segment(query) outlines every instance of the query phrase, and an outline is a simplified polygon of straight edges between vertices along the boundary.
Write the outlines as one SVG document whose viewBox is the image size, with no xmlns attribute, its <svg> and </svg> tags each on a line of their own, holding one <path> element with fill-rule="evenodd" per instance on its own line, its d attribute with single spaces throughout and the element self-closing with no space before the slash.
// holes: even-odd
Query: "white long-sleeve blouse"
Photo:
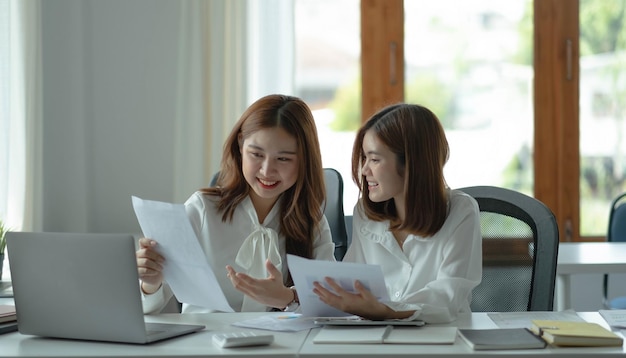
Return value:
<svg viewBox="0 0 626 358">
<path fill-rule="evenodd" d="M 226 274 L 225 265 L 231 265 L 238 272 L 243 272 L 257 278 L 264 278 L 268 276 L 263 263 L 268 257 L 282 273 L 286 282 L 288 275 L 288 268 L 286 258 L 286 238 L 279 233 L 280 223 L 279 211 L 280 203 L 276 203 L 261 225 L 251 200 L 248 196 L 236 207 L 232 222 L 222 222 L 222 214 L 217 212 L 216 203 L 218 199 L 199 192 L 195 192 L 185 203 L 186 211 L 202 248 L 228 302 L 235 311 L 265 311 L 269 308 L 251 299 L 235 289 Z M 320 231 L 314 236 L 313 249 L 313 258 L 334 261 L 334 245 L 327 220 L 323 216 L 320 226 Z M 158 313 L 173 295 L 171 291 L 165 283 L 157 292 L 143 296 L 144 313 Z M 183 303 L 182 312 L 210 312 L 207 308 Z"/>
<path fill-rule="evenodd" d="M 479 211 L 476 201 L 467 194 L 454 190 L 449 190 L 448 216 L 443 226 L 434 236 L 425 238 L 409 234 L 401 249 L 389 229 L 389 221 L 378 222 L 367 219 L 357 203 L 354 209 L 352 242 L 343 261 L 381 265 L 390 299 L 388 306 L 397 311 L 416 311 L 409 319 L 420 319 L 430 323 L 441 323 L 455 320 L 459 312 L 470 312 L 471 290 L 480 283 L 482 274 L 482 239 L 480 230 Z"/>
</svg>

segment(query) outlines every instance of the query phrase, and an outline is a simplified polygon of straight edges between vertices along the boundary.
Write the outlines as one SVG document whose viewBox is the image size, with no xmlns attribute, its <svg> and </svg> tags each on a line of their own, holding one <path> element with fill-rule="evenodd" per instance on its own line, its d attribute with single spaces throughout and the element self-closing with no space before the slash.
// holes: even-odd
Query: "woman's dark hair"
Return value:
<svg viewBox="0 0 626 358">
<path fill-rule="evenodd" d="M 443 127 L 435 114 L 423 106 L 412 104 L 395 104 L 387 107 L 374 114 L 357 132 L 352 155 L 352 176 L 354 181 L 360 188 L 363 207 L 368 218 L 377 221 L 390 220 L 390 230 L 404 230 L 425 237 L 433 236 L 443 225 L 447 216 L 447 187 L 443 173 L 443 168 L 449 157 L 449 148 Z M 363 142 L 366 132 L 371 132 L 396 155 L 398 174 L 404 178 L 405 210 L 406 214 L 404 220 L 400 222 L 393 198 L 383 202 L 374 202 L 369 199 L 369 190 L 361 169 L 364 163 Z"/>
<path fill-rule="evenodd" d="M 281 128 L 295 138 L 297 144 L 298 174 L 296 183 L 282 194 L 280 213 L 280 233 L 286 237 L 286 252 L 308 258 L 313 256 L 313 239 L 320 229 L 319 224 L 323 215 L 323 207 L 326 197 L 323 169 L 316 126 L 311 110 L 302 100 L 296 97 L 281 95 L 269 95 L 261 98 L 248 107 L 232 130 L 224 145 L 220 171 L 216 187 L 201 189 L 203 193 L 220 197 L 217 204 L 218 212 L 222 213 L 222 221 L 232 221 L 235 209 L 249 193 L 250 189 L 243 175 L 241 147 L 245 139 L 260 130 L 275 128 Z"/>
</svg>

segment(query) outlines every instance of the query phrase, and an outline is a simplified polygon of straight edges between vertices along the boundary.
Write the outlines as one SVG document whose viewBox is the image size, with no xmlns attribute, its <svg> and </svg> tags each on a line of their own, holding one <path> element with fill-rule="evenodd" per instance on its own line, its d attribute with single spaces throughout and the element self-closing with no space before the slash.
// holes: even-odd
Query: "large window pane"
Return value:
<svg viewBox="0 0 626 358">
<path fill-rule="evenodd" d="M 626 190 L 626 0 L 580 0 L 580 174 L 580 236 L 603 236 L 607 233 L 609 208 L 612 199 Z"/>
<path fill-rule="evenodd" d="M 405 85 L 406 101 L 425 105 L 438 115 L 445 127 L 451 150 L 450 159 L 445 169 L 446 179 L 452 188 L 475 185 L 494 185 L 512 188 L 533 195 L 533 172 L 532 151 L 533 147 L 532 66 L 532 4 L 530 0 L 485 1 L 481 0 L 443 0 L 434 2 L 426 0 L 405 0 L 405 56 L 406 62 Z"/>
<path fill-rule="evenodd" d="M 319 133 L 324 167 L 331 167 L 336 169 L 342 174 L 344 182 L 344 210 L 347 215 L 351 215 L 358 196 L 358 189 L 353 183 L 351 177 L 351 156 L 354 133 L 360 124 L 360 0 L 295 0 L 296 60 L 295 83 L 296 95 L 300 97 L 312 108 Z"/>
</svg>

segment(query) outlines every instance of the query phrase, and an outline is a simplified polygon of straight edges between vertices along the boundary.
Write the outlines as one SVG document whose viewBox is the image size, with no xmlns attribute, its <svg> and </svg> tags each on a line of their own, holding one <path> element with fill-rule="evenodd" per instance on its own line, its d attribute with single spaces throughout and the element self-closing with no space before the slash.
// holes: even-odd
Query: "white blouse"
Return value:
<svg viewBox="0 0 626 358">
<path fill-rule="evenodd" d="M 279 211 L 280 202 L 276 203 L 261 225 L 251 200 L 248 196 L 236 207 L 232 222 L 222 222 L 222 214 L 217 212 L 216 204 L 218 199 L 196 191 L 185 203 L 186 210 L 201 246 L 227 300 L 234 311 L 265 311 L 269 309 L 235 289 L 227 276 L 225 266 L 230 265 L 238 272 L 243 272 L 255 278 L 266 278 L 267 274 L 264 263 L 267 257 L 281 271 L 286 284 L 288 273 L 286 258 L 286 238 L 279 233 L 280 223 Z M 327 220 L 323 216 L 320 226 L 320 231 L 315 237 L 313 244 L 313 259 L 334 261 L 334 245 Z M 143 295 L 144 313 L 158 313 L 173 295 L 168 285 L 164 284 L 155 294 Z M 182 312 L 211 312 L 206 308 L 187 304 L 183 304 Z"/>
<path fill-rule="evenodd" d="M 449 194 L 449 214 L 443 226 L 434 236 L 427 238 L 411 235 L 405 240 L 402 250 L 389 229 L 389 221 L 378 222 L 367 219 L 358 203 L 354 209 L 352 242 L 343 261 L 381 265 L 391 301 L 388 306 L 397 311 L 416 311 L 409 319 L 420 319 L 430 323 L 443 323 L 455 320 L 459 312 L 470 312 L 471 291 L 480 283 L 482 275 L 482 238 L 480 230 L 479 211 L 476 201 L 468 195 L 459 191 L 451 190 Z"/>
</svg>

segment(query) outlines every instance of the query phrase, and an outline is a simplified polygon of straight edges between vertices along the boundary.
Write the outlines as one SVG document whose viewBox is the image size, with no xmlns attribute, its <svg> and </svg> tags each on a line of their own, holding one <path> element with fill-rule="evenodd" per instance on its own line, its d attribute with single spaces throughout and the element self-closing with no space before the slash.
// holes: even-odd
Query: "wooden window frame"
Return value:
<svg viewBox="0 0 626 358">
<path fill-rule="evenodd" d="M 579 0 L 535 0 L 533 4 L 534 14 L 534 196 L 546 204 L 555 214 L 560 229 L 560 241 L 603 241 L 603 237 L 579 237 L 580 209 L 579 90 Z M 361 0 L 362 121 L 366 119 L 377 110 L 391 103 L 401 102 L 404 98 L 404 13 L 402 0 Z"/>
</svg>

